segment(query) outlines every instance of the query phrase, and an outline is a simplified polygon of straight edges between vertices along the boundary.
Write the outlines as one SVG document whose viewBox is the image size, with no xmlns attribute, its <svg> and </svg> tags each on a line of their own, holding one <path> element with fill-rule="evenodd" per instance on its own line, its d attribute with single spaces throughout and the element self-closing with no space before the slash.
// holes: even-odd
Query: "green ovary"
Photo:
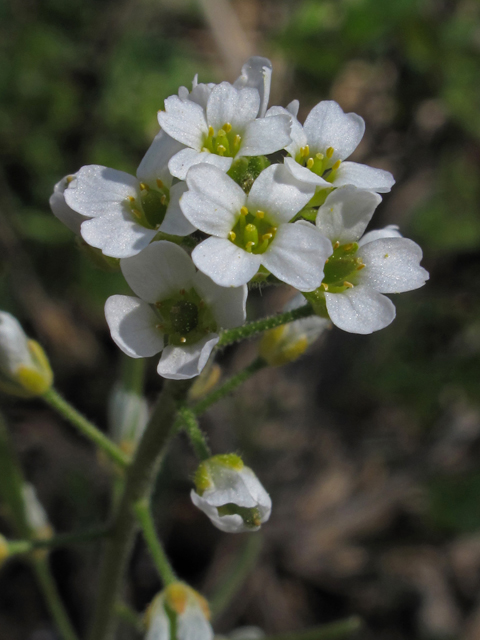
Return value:
<svg viewBox="0 0 480 640">
<path fill-rule="evenodd" d="M 335 247 L 333 253 L 328 260 L 324 268 L 324 278 L 322 282 L 322 289 L 331 293 L 340 293 L 355 285 L 357 281 L 357 274 L 365 266 L 359 257 L 355 257 L 359 247 L 357 243 L 351 243 Z"/>
<path fill-rule="evenodd" d="M 247 527 L 256 527 L 261 525 L 261 517 L 258 508 L 251 508 L 241 507 L 232 503 L 227 504 L 217 508 L 218 516 L 236 515 L 240 515 L 242 519 Z"/>
<path fill-rule="evenodd" d="M 264 211 L 258 211 L 254 213 L 249 212 L 246 207 L 242 207 L 241 212 L 236 224 L 229 234 L 229 238 L 234 244 L 250 253 L 257 254 L 262 254 L 267 250 L 275 236 L 277 228 L 271 224 L 265 216 Z"/>
<path fill-rule="evenodd" d="M 197 342 L 206 335 L 217 331 L 218 327 L 211 311 L 194 289 L 187 290 L 182 290 L 174 297 L 156 303 L 156 307 L 161 316 L 161 322 L 157 325 L 158 329 L 168 336 L 168 345 L 187 346 Z"/>
</svg>

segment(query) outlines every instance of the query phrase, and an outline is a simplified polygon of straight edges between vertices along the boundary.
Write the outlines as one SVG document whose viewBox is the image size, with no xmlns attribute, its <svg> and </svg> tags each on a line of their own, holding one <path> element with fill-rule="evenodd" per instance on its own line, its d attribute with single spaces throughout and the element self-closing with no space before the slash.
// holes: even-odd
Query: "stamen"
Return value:
<svg viewBox="0 0 480 640">
<path fill-rule="evenodd" d="M 240 145 L 241 141 L 241 136 L 237 134 L 238 135 L 235 135 L 234 141 L 233 143 L 235 147 Z"/>
<path fill-rule="evenodd" d="M 262 241 L 269 240 L 273 237 L 273 234 L 271 233 L 266 233 L 261 236 Z"/>
<path fill-rule="evenodd" d="M 167 196 L 164 194 L 163 194 L 160 199 L 161 204 L 164 205 L 165 205 L 167 200 Z"/>
<path fill-rule="evenodd" d="M 328 149 L 327 147 L 326 154 L 327 158 L 329 159 L 333 156 L 334 150 L 334 148 L 333 147 L 329 147 Z"/>
<path fill-rule="evenodd" d="M 340 242 L 338 241 L 337 240 L 333 246 L 334 251 L 336 249 L 340 246 Z"/>
<path fill-rule="evenodd" d="M 253 241 L 250 241 L 246 243 L 245 248 L 247 252 L 251 253 L 252 251 L 252 249 L 255 244 Z"/>
<path fill-rule="evenodd" d="M 228 122 L 224 124 L 223 129 L 226 133 L 229 133 L 231 130 L 232 129 L 232 125 Z"/>
<path fill-rule="evenodd" d="M 329 262 L 329 258 L 328 258 L 325 260 L 325 264 L 327 264 Z"/>
<path fill-rule="evenodd" d="M 363 264 L 358 265 L 357 270 L 358 271 L 363 270 L 361 269 L 365 268 L 366 265 L 362 263 Z"/>
<path fill-rule="evenodd" d="M 213 137 L 215 132 L 214 131 L 213 127 L 211 126 L 209 126 L 208 132 L 208 136 L 211 137 Z"/>
<path fill-rule="evenodd" d="M 263 219 L 265 215 L 265 212 L 258 210 L 255 215 L 257 217 L 255 218 Z"/>
<path fill-rule="evenodd" d="M 344 252 L 348 252 L 349 251 L 353 248 L 354 244 L 352 243 L 347 243 L 349 244 L 345 244 L 342 249 L 343 249 Z"/>
<path fill-rule="evenodd" d="M 67 176 L 66 180 L 67 184 L 69 184 L 74 180 L 74 176 L 72 175 L 68 175 L 70 176 Z"/>
<path fill-rule="evenodd" d="M 226 151 L 226 147 L 222 145 L 218 145 L 217 147 L 217 151 L 218 155 L 224 156 L 223 155 Z"/>
<path fill-rule="evenodd" d="M 306 157 L 308 157 L 310 153 L 309 145 L 307 144 L 303 149 L 303 155 Z"/>
<path fill-rule="evenodd" d="M 132 196 L 128 196 L 127 199 L 131 205 L 132 204 L 135 203 L 135 198 Z"/>
<path fill-rule="evenodd" d="M 232 231 L 230 231 L 228 235 L 230 240 L 233 242 L 235 241 L 236 237 L 236 233 Z"/>
<path fill-rule="evenodd" d="M 332 170 L 334 171 L 339 169 L 337 168 L 339 168 L 341 164 L 341 160 L 337 160 L 333 166 L 332 165 Z"/>
<path fill-rule="evenodd" d="M 310 157 L 307 161 L 306 165 L 308 169 L 311 169 L 313 167 L 314 163 L 314 162 L 313 158 Z"/>
<path fill-rule="evenodd" d="M 164 188 L 164 184 L 162 180 L 157 178 L 156 183 L 159 189 L 163 189 Z"/>
<path fill-rule="evenodd" d="M 180 340 L 181 343 L 186 343 L 187 339 L 186 337 L 181 337 Z"/>
<path fill-rule="evenodd" d="M 142 182 L 141 184 L 140 182 L 140 186 L 141 190 L 147 190 L 148 192 L 149 188 L 148 185 Z"/>
<path fill-rule="evenodd" d="M 344 280 L 343 285 L 348 288 L 353 288 L 354 285 L 351 283 L 347 281 L 345 281 Z"/>
<path fill-rule="evenodd" d="M 243 206 L 242 206 L 240 210 L 241 214 L 241 215 L 245 216 L 248 214 L 248 210 L 247 207 Z"/>
<path fill-rule="evenodd" d="M 137 209 L 132 209 L 132 213 L 137 219 L 141 219 L 142 217 L 142 216 L 141 212 Z"/>
<path fill-rule="evenodd" d="M 323 282 L 322 281 L 321 286 L 325 291 L 328 291 L 328 284 L 327 284 Z"/>
</svg>

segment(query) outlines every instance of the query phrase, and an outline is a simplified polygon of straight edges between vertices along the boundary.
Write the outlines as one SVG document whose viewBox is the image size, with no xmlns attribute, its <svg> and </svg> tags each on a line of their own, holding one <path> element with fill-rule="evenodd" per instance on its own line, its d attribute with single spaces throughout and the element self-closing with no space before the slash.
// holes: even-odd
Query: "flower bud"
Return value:
<svg viewBox="0 0 480 640">
<path fill-rule="evenodd" d="M 49 522 L 48 517 L 43 507 L 38 498 L 34 487 L 30 483 L 25 483 L 22 489 L 22 492 L 24 504 L 25 514 L 28 525 L 32 532 L 34 538 L 42 540 L 51 538 L 53 535 L 53 529 Z"/>
<path fill-rule="evenodd" d="M 263 523 L 269 519 L 272 505 L 271 499 L 251 469 L 245 466 L 241 458 L 234 454 L 225 454 L 211 457 L 200 464 L 195 475 L 196 490 L 192 490 L 191 497 L 193 503 L 205 513 L 216 527 L 223 531 L 233 533 L 251 531 L 257 531 Z"/>
<path fill-rule="evenodd" d="M 114 388 L 109 400 L 108 414 L 109 428 L 112 438 L 124 452 L 131 456 L 134 453 L 136 446 L 144 431 L 148 420 L 148 405 L 146 399 L 134 392 L 127 389 L 122 384 L 117 384 Z"/>
<path fill-rule="evenodd" d="M 270 366 L 280 366 L 295 360 L 303 354 L 306 350 L 321 334 L 330 324 L 328 320 L 313 315 L 275 328 L 265 333 L 262 338 L 259 349 L 261 356 L 267 361 Z M 300 294 L 296 296 L 285 306 L 284 311 L 288 311 L 301 307 L 305 302 L 305 298 Z"/>
<path fill-rule="evenodd" d="M 5 537 L 0 534 L 0 569 L 4 563 L 10 555 L 10 552 L 8 542 L 5 538 Z"/>
<path fill-rule="evenodd" d="M 28 339 L 16 318 L 9 313 L 0 311 L 0 389 L 11 394 L 25 397 L 41 395 L 49 389 L 53 381 L 53 374 L 48 360 L 42 348 L 36 341 Z"/>
<path fill-rule="evenodd" d="M 185 584 L 178 582 L 166 587 L 152 602 L 147 610 L 146 617 L 147 634 L 144 640 L 192 640 L 213 640 L 213 630 L 209 622 L 210 613 L 207 601 L 197 592 Z"/>
</svg>

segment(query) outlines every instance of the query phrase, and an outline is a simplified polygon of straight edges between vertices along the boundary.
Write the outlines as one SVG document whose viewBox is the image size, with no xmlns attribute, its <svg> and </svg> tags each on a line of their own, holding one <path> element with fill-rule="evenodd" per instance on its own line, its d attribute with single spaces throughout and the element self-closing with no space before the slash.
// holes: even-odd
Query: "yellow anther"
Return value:
<svg viewBox="0 0 480 640">
<path fill-rule="evenodd" d="M 333 246 L 334 251 L 336 249 L 340 246 L 340 242 L 338 241 L 337 240 Z"/>
<path fill-rule="evenodd" d="M 353 243 L 348 243 L 343 246 L 343 251 L 347 252 L 351 250 L 353 247 L 354 246 Z"/>
<path fill-rule="evenodd" d="M 141 190 L 149 190 L 149 189 L 148 185 L 142 182 L 141 181 L 140 186 Z"/>
<path fill-rule="evenodd" d="M 156 183 L 159 189 L 163 189 L 164 188 L 164 184 L 162 180 L 157 178 Z"/>
<path fill-rule="evenodd" d="M 241 215 L 245 216 L 248 214 L 248 210 L 247 207 L 243 206 L 242 206 L 240 210 L 241 214 Z"/>
<path fill-rule="evenodd" d="M 132 213 L 137 219 L 141 219 L 142 217 L 142 216 L 141 212 L 137 209 L 132 209 Z"/>
<path fill-rule="evenodd" d="M 304 148 L 304 156 L 307 157 L 308 157 L 310 153 L 310 149 L 308 143 Z"/>
<path fill-rule="evenodd" d="M 160 199 L 161 204 L 164 205 L 165 205 L 167 200 L 167 196 L 164 194 L 163 194 Z"/>
<path fill-rule="evenodd" d="M 218 145 L 217 147 L 217 151 L 218 155 L 224 156 L 223 155 L 226 151 L 226 147 L 222 145 Z"/>
<path fill-rule="evenodd" d="M 365 268 L 366 265 L 362 263 L 363 264 L 358 265 L 357 270 L 358 271 L 363 270 L 361 269 Z"/>
<path fill-rule="evenodd" d="M 341 163 L 341 160 L 337 160 L 333 166 L 332 165 L 332 170 L 336 170 L 340 167 Z"/>
<path fill-rule="evenodd" d="M 184 344 L 184 342 L 185 344 L 187 340 L 186 337 L 181 337 L 180 340 L 180 342 Z"/>
<path fill-rule="evenodd" d="M 273 237 L 273 234 L 271 233 L 266 233 L 261 236 L 262 241 L 269 240 Z"/>
<path fill-rule="evenodd" d="M 324 159 L 324 155 L 321 153 L 317 153 L 315 157 L 319 160 L 323 160 Z"/>
<path fill-rule="evenodd" d="M 268 233 L 272 233 L 274 236 L 277 230 L 277 228 L 275 227 L 271 227 L 268 231 Z"/>
<path fill-rule="evenodd" d="M 66 177 L 66 181 L 68 185 L 69 184 L 74 180 L 74 176 L 70 175 Z"/>
<path fill-rule="evenodd" d="M 322 282 L 321 285 L 322 288 L 326 291 L 328 291 L 328 284 Z"/>
<path fill-rule="evenodd" d="M 223 129 L 226 133 L 229 133 L 231 130 L 232 129 L 232 125 L 228 122 L 224 124 Z"/>
<path fill-rule="evenodd" d="M 132 204 L 135 203 L 135 198 L 132 196 L 128 196 L 127 199 L 131 205 Z"/>
<path fill-rule="evenodd" d="M 334 150 L 334 148 L 333 147 L 329 147 L 328 149 L 327 147 L 326 154 L 327 158 L 329 159 L 333 156 Z"/>
<path fill-rule="evenodd" d="M 329 258 L 328 258 L 325 260 L 325 264 L 327 264 L 329 262 Z"/>
<path fill-rule="evenodd" d="M 234 146 L 239 146 L 241 141 L 241 136 L 237 134 L 234 139 Z"/>
<path fill-rule="evenodd" d="M 236 237 L 236 233 L 232 231 L 230 231 L 228 235 L 230 240 L 233 242 L 235 241 Z"/>
<path fill-rule="evenodd" d="M 246 243 L 245 247 L 246 251 L 251 253 L 252 251 L 252 249 L 255 245 L 256 244 L 252 241 L 250 241 Z"/>
<path fill-rule="evenodd" d="M 306 165 L 308 169 L 311 169 L 313 167 L 314 163 L 314 159 L 310 157 L 307 161 Z"/>
<path fill-rule="evenodd" d="M 348 288 L 353 288 L 354 285 L 351 283 L 347 281 L 345 281 L 344 280 L 343 285 Z"/>
<path fill-rule="evenodd" d="M 255 215 L 257 217 L 255 218 L 263 219 L 265 215 L 265 212 L 260 210 L 258 210 Z"/>
<path fill-rule="evenodd" d="M 220 129 L 217 133 L 217 137 L 225 137 L 226 135 L 226 131 L 224 129 Z"/>
<path fill-rule="evenodd" d="M 213 137 L 215 132 L 214 131 L 213 127 L 211 126 L 209 126 L 208 133 L 209 137 Z"/>
</svg>

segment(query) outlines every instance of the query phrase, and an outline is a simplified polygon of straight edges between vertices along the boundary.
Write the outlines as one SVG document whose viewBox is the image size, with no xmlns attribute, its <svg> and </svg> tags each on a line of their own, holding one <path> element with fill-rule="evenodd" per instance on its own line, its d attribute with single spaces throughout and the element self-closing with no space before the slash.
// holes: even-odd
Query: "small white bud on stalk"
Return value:
<svg viewBox="0 0 480 640">
<path fill-rule="evenodd" d="M 131 456 L 134 453 L 136 446 L 144 431 L 148 420 L 148 405 L 145 398 L 119 384 L 114 387 L 109 400 L 108 412 L 109 430 L 112 438 L 124 452 Z"/>
</svg>

